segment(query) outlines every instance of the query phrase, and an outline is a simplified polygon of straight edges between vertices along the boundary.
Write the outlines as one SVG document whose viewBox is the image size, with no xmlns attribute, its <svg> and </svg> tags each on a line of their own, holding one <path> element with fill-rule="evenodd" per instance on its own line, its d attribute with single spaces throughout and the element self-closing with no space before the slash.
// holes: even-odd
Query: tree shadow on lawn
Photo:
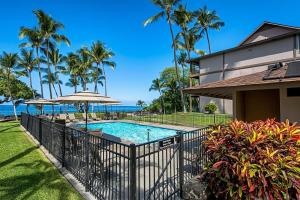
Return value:
<svg viewBox="0 0 300 200">
<path fill-rule="evenodd" d="M 0 133 L 5 132 L 9 130 L 20 126 L 19 123 L 16 123 L 16 124 L 9 126 L 0 126 Z M 19 130 L 18 132 L 20 132 Z"/>
<path fill-rule="evenodd" d="M 26 171 L 29 169 L 36 169 L 33 173 L 16 176 L 5 178 L 0 180 L 0 193 L 2 193 L 2 196 L 0 196 L 0 199 L 27 199 L 39 192 L 34 198 L 37 199 L 43 199 L 48 197 L 48 199 L 57 199 L 61 200 L 70 199 L 70 195 L 75 192 L 68 183 L 58 172 L 51 164 L 42 160 L 38 160 L 30 163 L 24 163 L 15 165 L 11 170 L 21 170 Z"/>
<path fill-rule="evenodd" d="M 38 148 L 38 147 L 35 146 L 35 147 L 28 148 L 22 152 L 4 161 L 0 163 L 0 169 L 5 166 L 25 156 Z"/>
</svg>

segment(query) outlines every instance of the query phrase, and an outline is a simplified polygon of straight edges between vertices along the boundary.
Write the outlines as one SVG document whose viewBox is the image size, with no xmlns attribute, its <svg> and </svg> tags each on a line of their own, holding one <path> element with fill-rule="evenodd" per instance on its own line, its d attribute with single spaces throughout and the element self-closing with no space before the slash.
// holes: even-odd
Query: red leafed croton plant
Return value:
<svg viewBox="0 0 300 200">
<path fill-rule="evenodd" d="M 283 122 L 277 122 L 273 119 L 269 119 L 265 121 L 256 121 L 252 123 L 246 123 L 242 121 L 234 121 L 225 126 L 215 126 L 208 135 L 208 139 L 204 143 L 210 160 L 200 177 L 204 181 L 208 183 L 208 193 L 218 199 L 266 199 L 270 200 L 285 199 L 295 199 L 300 200 L 300 126 L 296 124 L 290 124 L 289 121 Z"/>
</svg>

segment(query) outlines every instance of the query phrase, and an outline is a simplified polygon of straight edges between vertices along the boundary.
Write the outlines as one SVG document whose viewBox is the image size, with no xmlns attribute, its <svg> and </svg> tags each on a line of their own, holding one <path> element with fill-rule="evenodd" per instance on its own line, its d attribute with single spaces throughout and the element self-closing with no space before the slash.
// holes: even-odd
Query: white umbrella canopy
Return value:
<svg viewBox="0 0 300 200">
<path fill-rule="evenodd" d="M 98 93 L 96 93 L 88 91 L 82 91 L 84 92 L 80 92 L 69 95 L 62 96 L 57 98 L 55 101 L 61 103 L 87 103 L 92 103 L 109 104 L 113 103 L 116 104 L 121 102 L 119 101 L 106 96 L 103 96 Z"/>
<path fill-rule="evenodd" d="M 40 98 L 36 99 L 29 100 L 23 103 L 30 105 L 28 104 L 36 105 L 34 104 L 41 105 L 53 105 L 58 104 L 54 102 L 46 99 Z"/>
<path fill-rule="evenodd" d="M 86 131 L 87 129 L 87 124 L 88 108 L 88 104 L 91 103 L 98 103 L 102 104 L 115 103 L 122 103 L 119 101 L 106 96 L 103 96 L 98 93 L 96 93 L 88 91 L 83 91 L 81 92 L 74 93 L 70 95 L 61 96 L 54 100 L 56 102 L 65 104 L 78 103 L 83 103 L 85 104 L 86 122 Z"/>
<path fill-rule="evenodd" d="M 42 110 L 44 105 L 54 105 L 58 104 L 54 102 L 53 101 L 41 98 L 37 98 L 39 99 L 35 99 L 29 100 L 25 102 L 24 103 L 28 105 L 35 105 L 37 109 L 40 109 L 41 110 L 41 114 L 42 114 Z M 28 111 L 28 106 L 27 108 L 27 113 Z"/>
</svg>

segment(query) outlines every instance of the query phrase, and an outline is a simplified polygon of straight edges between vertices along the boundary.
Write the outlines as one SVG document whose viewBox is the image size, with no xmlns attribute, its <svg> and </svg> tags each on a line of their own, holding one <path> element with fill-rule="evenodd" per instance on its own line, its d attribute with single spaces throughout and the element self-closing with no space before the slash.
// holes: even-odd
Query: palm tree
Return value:
<svg viewBox="0 0 300 200">
<path fill-rule="evenodd" d="M 98 93 L 98 85 L 99 83 L 102 87 L 103 85 L 104 76 L 100 75 L 102 74 L 102 70 L 100 68 L 96 67 L 95 66 L 93 70 L 92 68 L 91 77 L 91 79 L 94 83 L 94 92 L 97 93 Z"/>
<path fill-rule="evenodd" d="M 194 14 L 190 12 L 189 13 L 183 5 L 179 5 L 177 10 L 175 10 L 173 15 L 173 19 L 177 25 L 181 28 L 181 32 L 179 32 L 176 36 L 176 44 L 178 48 L 178 49 L 185 50 L 187 53 L 187 61 L 189 61 L 190 67 L 190 73 L 192 73 L 192 71 L 191 52 L 193 51 L 198 54 L 204 55 L 204 52 L 200 50 L 195 49 L 195 45 L 197 41 L 199 41 L 202 37 L 202 35 L 197 35 L 195 30 L 194 29 L 194 28 L 189 29 L 188 27 L 191 22 L 192 22 L 194 18 Z M 192 98 L 190 94 L 189 96 L 189 109 L 191 113 L 192 111 Z M 190 88 L 192 85 L 192 79 L 190 79 L 189 84 Z"/>
<path fill-rule="evenodd" d="M 24 49 L 21 49 L 21 56 L 19 60 L 19 66 L 17 67 L 24 69 L 24 71 L 22 71 L 25 75 L 25 76 L 29 77 L 30 88 L 31 88 L 33 97 L 35 100 L 35 92 L 33 88 L 32 81 L 32 71 L 36 69 L 37 61 L 37 59 L 35 59 L 33 54 L 33 50 L 30 50 L 28 51 Z"/>
<path fill-rule="evenodd" d="M 164 114 L 165 114 L 164 99 L 162 93 L 162 89 L 163 89 L 165 85 L 164 84 L 161 80 L 157 78 L 158 79 L 154 79 L 152 82 L 152 84 L 149 90 L 150 91 L 158 91 L 160 95 L 161 101 L 161 106 Z"/>
<path fill-rule="evenodd" d="M 77 53 L 74 58 L 77 66 L 78 66 L 76 73 L 79 77 L 81 82 L 82 87 L 84 91 L 87 90 L 87 85 L 90 80 L 89 79 L 90 75 L 90 71 L 92 68 L 92 61 L 90 58 L 90 57 L 87 52 L 88 52 L 88 49 L 86 48 L 82 48 L 78 50 Z"/>
<path fill-rule="evenodd" d="M 174 107 L 174 111 L 175 113 L 177 112 L 177 108 L 176 97 L 178 95 L 176 95 L 179 88 L 178 83 L 177 81 L 173 80 L 172 80 L 167 83 L 166 84 L 166 89 L 170 91 L 171 91 L 171 96 L 173 103 Z"/>
<path fill-rule="evenodd" d="M 77 87 L 79 84 L 78 80 L 75 76 L 74 78 L 72 74 L 71 77 L 67 80 L 69 81 L 64 84 L 69 87 L 73 87 L 74 89 L 74 93 L 77 93 Z"/>
<path fill-rule="evenodd" d="M 168 23 L 171 36 L 172 39 L 173 55 L 175 65 L 177 80 L 179 86 L 181 86 L 180 81 L 178 66 L 176 55 L 177 48 L 176 45 L 175 37 L 173 32 L 172 23 L 173 21 L 172 16 L 174 12 L 174 9 L 178 4 L 180 0 L 152 0 L 153 4 L 154 4 L 160 8 L 161 10 L 159 13 L 151 17 L 144 22 L 144 26 L 146 26 L 151 23 L 156 21 L 160 18 L 166 16 L 167 23 Z M 185 106 L 183 92 L 181 88 L 180 89 L 181 102 L 183 110 L 185 112 L 186 112 L 186 108 Z"/>
<path fill-rule="evenodd" d="M 13 105 L 14 113 L 16 121 L 18 120 L 16 109 L 16 104 L 14 99 L 12 95 L 11 80 L 14 76 L 15 68 L 17 67 L 18 61 L 18 57 L 17 53 L 9 53 L 3 52 L 3 53 L 0 57 L 1 74 L 2 74 L 4 79 L 6 83 L 6 87 L 8 91 L 10 98 L 11 101 Z"/>
<path fill-rule="evenodd" d="M 209 36 L 209 32 L 208 34 L 209 29 L 213 29 L 218 30 L 222 27 L 224 26 L 224 22 L 220 21 L 220 17 L 217 15 L 216 11 L 209 11 L 205 5 L 204 7 L 200 9 L 194 13 L 196 17 L 196 26 L 198 31 L 200 31 L 200 35 L 205 34 L 207 39 L 209 51 L 210 54 L 211 52 L 211 46 Z"/>
<path fill-rule="evenodd" d="M 77 86 L 79 85 L 79 79 L 78 81 L 79 76 L 78 63 L 78 55 L 77 55 L 73 53 L 69 53 L 66 58 L 66 62 L 67 68 L 62 70 L 62 73 L 66 75 L 69 75 L 70 77 L 68 81 L 65 85 L 70 87 L 74 87 L 74 91 L 76 94 L 77 90 Z"/>
<path fill-rule="evenodd" d="M 59 89 L 60 96 L 62 96 L 61 82 L 59 77 L 59 73 L 63 70 L 65 70 L 63 65 L 62 67 L 62 64 L 65 62 L 66 58 L 61 53 L 60 55 L 59 49 L 58 49 L 51 47 L 49 53 L 49 59 L 51 64 L 53 65 L 54 69 L 54 74 L 56 75 L 55 79 Z"/>
<path fill-rule="evenodd" d="M 41 97 L 43 98 L 44 96 L 42 80 L 42 72 L 40 64 L 39 51 L 42 45 L 43 39 L 41 32 L 36 28 L 30 29 L 31 28 L 21 27 L 20 30 L 19 35 L 20 39 L 23 39 L 25 37 L 27 38 L 28 42 L 27 42 L 20 44 L 20 47 L 25 47 L 27 46 L 33 48 L 31 49 L 35 49 L 36 58 L 38 67 L 39 76 L 41 92 Z"/>
<path fill-rule="evenodd" d="M 58 93 L 56 87 L 55 88 L 55 83 L 59 82 L 58 81 L 57 79 L 56 81 L 56 77 L 55 73 L 51 73 L 50 78 L 50 80 L 48 74 L 43 76 L 43 84 L 48 84 L 48 85 L 50 84 L 52 88 L 53 86 L 54 92 L 55 90 L 56 97 L 58 97 Z M 59 80 L 60 84 L 62 84 L 61 80 L 60 82 Z"/>
<path fill-rule="evenodd" d="M 187 53 L 186 53 L 182 51 L 180 51 L 180 53 L 177 58 L 179 66 L 180 65 L 181 65 L 182 71 L 182 80 L 184 81 L 182 81 L 184 84 L 183 83 L 183 88 L 185 88 L 185 83 L 184 83 L 185 79 L 185 72 L 187 65 L 186 65 L 188 60 L 187 59 Z"/>
<path fill-rule="evenodd" d="M 59 30 L 64 28 L 64 25 L 61 23 L 56 21 L 51 17 L 45 13 L 41 10 L 36 10 L 32 12 L 37 16 L 40 33 L 42 34 L 43 40 L 43 44 L 45 49 L 47 62 L 48 72 L 48 78 L 50 81 L 51 77 L 51 71 L 50 64 L 49 49 L 51 44 L 55 44 L 55 42 L 59 42 L 57 43 L 63 42 L 67 44 L 68 45 L 70 45 L 70 42 L 65 35 L 61 35 L 57 33 Z M 52 94 L 51 83 L 50 82 L 48 83 L 49 89 L 50 97 L 52 100 Z"/>
<path fill-rule="evenodd" d="M 93 62 L 96 64 L 95 72 L 96 74 L 94 75 L 102 76 L 104 80 L 105 92 L 105 96 L 107 96 L 107 78 L 105 70 L 105 66 L 109 66 L 113 69 L 115 69 L 116 65 L 115 63 L 109 60 L 110 58 L 114 56 L 114 53 L 109 49 L 107 49 L 103 43 L 99 41 L 97 41 L 93 43 L 90 51 L 88 51 L 88 53 L 91 57 Z M 95 92 L 98 92 L 98 87 L 97 85 L 99 78 L 98 79 L 94 79 L 95 88 Z M 102 66 L 102 70 L 99 70 L 100 66 L 101 64 Z"/>
<path fill-rule="evenodd" d="M 138 100 L 136 104 L 136 106 L 140 106 L 139 107 L 143 108 L 147 105 L 146 104 L 143 100 Z"/>
</svg>

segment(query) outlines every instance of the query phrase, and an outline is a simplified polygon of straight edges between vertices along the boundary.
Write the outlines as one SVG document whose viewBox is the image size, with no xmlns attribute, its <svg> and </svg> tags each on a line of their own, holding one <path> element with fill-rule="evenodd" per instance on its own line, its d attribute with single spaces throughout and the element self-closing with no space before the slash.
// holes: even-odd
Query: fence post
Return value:
<svg viewBox="0 0 300 200">
<path fill-rule="evenodd" d="M 184 166 L 184 162 L 183 147 L 184 147 L 183 144 L 183 133 L 181 132 L 177 132 L 177 143 L 179 143 L 179 148 L 178 146 L 179 150 L 179 183 L 180 195 L 181 199 L 183 197 L 183 193 L 182 189 L 183 191 L 184 177 L 184 169 L 183 171 Z"/>
<path fill-rule="evenodd" d="M 88 133 L 86 131 L 85 138 L 85 147 L 86 163 L 86 170 L 85 185 L 85 189 L 87 193 L 89 190 L 89 156 L 90 148 L 89 150 L 90 146 L 89 143 L 90 138 Z"/>
<path fill-rule="evenodd" d="M 130 196 L 129 194 L 130 200 L 136 200 L 136 168 L 136 148 L 135 144 L 130 144 L 130 175 L 129 179 L 130 183 Z"/>
<path fill-rule="evenodd" d="M 214 124 L 216 124 L 216 114 L 214 112 Z"/>
<path fill-rule="evenodd" d="M 39 118 L 39 140 L 38 138 L 40 145 L 42 145 L 42 120 L 43 119 Z"/>
<path fill-rule="evenodd" d="M 63 126 L 62 141 L 62 167 L 65 167 L 65 145 L 66 131 L 66 125 Z"/>
</svg>

